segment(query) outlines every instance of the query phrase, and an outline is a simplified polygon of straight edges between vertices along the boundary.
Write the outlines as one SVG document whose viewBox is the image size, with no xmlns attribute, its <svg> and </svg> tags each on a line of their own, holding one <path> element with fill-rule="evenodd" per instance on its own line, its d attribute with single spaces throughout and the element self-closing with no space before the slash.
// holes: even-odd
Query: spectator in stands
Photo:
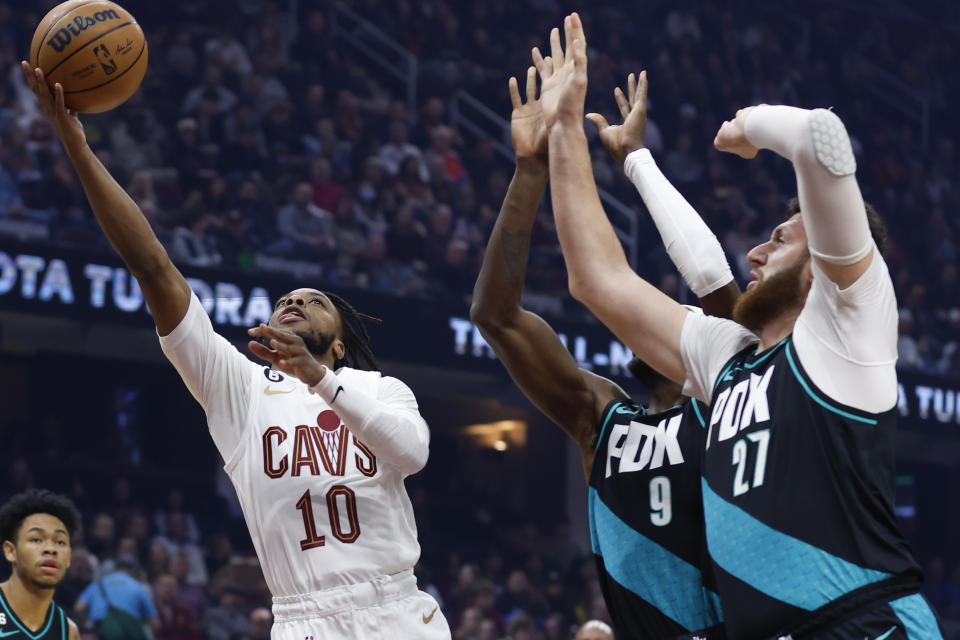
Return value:
<svg viewBox="0 0 960 640">
<path fill-rule="evenodd" d="M 277 215 L 277 229 L 283 242 L 275 244 L 271 249 L 272 253 L 285 254 L 289 257 L 314 258 L 320 254 L 327 253 L 332 249 L 332 237 L 333 223 L 331 213 L 313 204 L 313 189 L 309 182 L 300 182 L 294 189 L 291 203 L 280 209 Z"/>
<path fill-rule="evenodd" d="M 416 175 L 421 182 L 425 183 L 429 180 L 429 176 L 422 152 L 419 148 L 409 142 L 407 138 L 407 126 L 401 121 L 393 121 L 389 128 L 389 139 L 387 143 L 380 147 L 377 157 L 386 173 L 391 176 L 397 176 L 401 171 L 401 166 L 407 158 L 414 158 L 413 166 L 416 170 Z"/>
<path fill-rule="evenodd" d="M 199 619 L 207 603 L 207 597 L 203 586 L 189 582 L 191 569 L 190 558 L 187 554 L 181 551 L 173 556 L 171 563 L 171 573 L 167 574 L 175 579 L 175 593 L 173 597 L 173 601 L 187 610 L 195 620 Z"/>
<path fill-rule="evenodd" d="M 172 259 L 178 262 L 201 267 L 215 267 L 223 263 L 223 258 L 219 252 L 213 231 L 222 225 L 222 221 L 214 214 L 204 213 L 203 198 L 199 192 L 193 192 L 186 200 L 182 217 L 182 223 L 174 228 L 170 240 L 169 252 Z"/>
<path fill-rule="evenodd" d="M 263 607 L 259 607 L 252 610 L 249 617 L 249 635 L 251 640 L 270 640 L 270 632 L 273 621 L 272 612 L 268 609 Z"/>
<path fill-rule="evenodd" d="M 535 627 L 530 617 L 523 613 L 519 613 L 510 620 L 507 625 L 507 635 L 505 640 L 533 640 L 536 638 L 535 633 Z"/>
<path fill-rule="evenodd" d="M 344 187 L 334 180 L 332 166 L 329 160 L 323 156 L 314 160 L 311 170 L 311 184 L 313 188 L 313 202 L 323 210 L 332 211 L 334 204 L 345 192 Z"/>
<path fill-rule="evenodd" d="M 11 217 L 20 215 L 25 211 L 18 185 L 10 169 L 3 164 L 0 164 L 0 216 L 7 217 Z"/>
<path fill-rule="evenodd" d="M 463 185 L 467 183 L 469 178 L 459 154 L 453 147 L 455 136 L 453 129 L 445 125 L 435 126 L 431 131 L 431 144 L 425 155 L 428 164 L 432 163 L 435 159 L 441 162 L 445 176 L 453 183 Z"/>
<path fill-rule="evenodd" d="M 204 47 L 204 54 L 207 64 L 223 70 L 234 78 L 243 81 L 253 70 L 253 65 L 245 48 L 236 37 L 231 28 L 221 28 L 217 36 L 208 40 Z"/>
<path fill-rule="evenodd" d="M 175 559 L 179 556 L 185 556 L 190 566 L 185 581 L 197 585 L 206 585 L 208 578 L 202 552 L 199 546 L 190 540 L 196 536 L 190 536 L 186 515 L 180 511 L 170 511 L 167 515 L 163 534 L 156 537 L 155 541 L 159 542 L 165 546 L 171 559 Z"/>
<path fill-rule="evenodd" d="M 225 585 L 221 592 L 218 606 L 207 609 L 202 621 L 202 625 L 208 640 L 229 640 L 235 634 L 249 632 L 249 621 L 242 611 L 243 592 L 230 585 Z"/>
<path fill-rule="evenodd" d="M 154 630 L 155 640 L 202 640 L 203 636 L 194 616 L 187 608 L 176 602 L 177 588 L 177 581 L 172 575 L 166 574 L 157 578 L 153 586 L 153 596 L 158 618 L 158 625 Z"/>
<path fill-rule="evenodd" d="M 606 623 L 599 620 L 589 620 L 580 627 L 575 636 L 575 640 L 613 640 L 613 629 Z"/>
<path fill-rule="evenodd" d="M 203 82 L 190 90 L 185 96 L 181 106 L 181 114 L 186 115 L 192 115 L 196 113 L 205 99 L 212 102 L 214 106 L 214 112 L 218 114 L 224 114 L 235 106 L 238 100 L 236 94 L 225 86 L 222 79 L 222 71 L 220 67 L 214 64 L 208 64 L 205 68 L 203 76 Z"/>
<path fill-rule="evenodd" d="M 435 202 L 435 194 L 430 183 L 423 180 L 419 167 L 420 161 L 412 156 L 408 156 L 401 161 L 399 172 L 394 179 L 393 186 L 400 199 L 417 205 L 423 208 L 429 208 Z"/>
<path fill-rule="evenodd" d="M 79 596 L 75 607 L 93 627 L 106 616 L 109 607 L 115 607 L 124 611 L 154 630 L 158 627 L 157 611 L 151 599 L 149 592 L 138 580 L 139 566 L 132 556 L 121 556 L 116 559 L 116 570 L 91 583 Z"/>
<path fill-rule="evenodd" d="M 96 515 L 88 531 L 86 539 L 86 544 L 89 551 L 93 554 L 101 561 L 105 560 L 113 555 L 115 542 L 115 523 L 113 518 L 106 513 L 101 512 Z"/>
<path fill-rule="evenodd" d="M 406 296 L 412 296 L 421 295 L 426 289 L 426 282 L 415 270 L 411 265 L 399 263 L 389 258 L 388 245 L 383 235 L 376 234 L 369 236 L 363 257 L 358 266 L 358 275 L 357 282 L 361 287 L 384 291 L 392 291 L 395 295 Z"/>
<path fill-rule="evenodd" d="M 96 558 L 89 553 L 85 547 L 73 547 L 70 566 L 64 579 L 58 584 L 56 594 L 56 602 L 66 611 L 70 611 L 73 607 L 79 596 L 93 580 L 98 570 Z"/>
</svg>

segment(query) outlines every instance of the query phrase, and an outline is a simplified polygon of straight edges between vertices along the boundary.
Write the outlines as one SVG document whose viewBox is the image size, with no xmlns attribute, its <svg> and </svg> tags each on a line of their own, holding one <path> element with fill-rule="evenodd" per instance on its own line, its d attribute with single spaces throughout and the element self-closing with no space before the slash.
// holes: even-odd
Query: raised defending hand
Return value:
<svg viewBox="0 0 960 640">
<path fill-rule="evenodd" d="M 565 49 L 561 47 L 559 30 L 555 28 L 550 33 L 551 55 L 544 58 L 537 47 L 532 50 L 533 61 L 541 78 L 541 101 L 545 126 L 549 132 L 557 121 L 578 125 L 582 123 L 587 82 L 586 42 L 581 21 L 577 12 L 567 16 L 564 21 Z"/>
<path fill-rule="evenodd" d="M 751 159 L 757 155 L 759 149 L 748 141 L 745 130 L 746 119 L 755 107 L 748 107 L 738 110 L 734 119 L 723 123 L 714 141 L 714 146 L 718 151 L 733 153 L 747 159 Z"/>
<path fill-rule="evenodd" d="M 537 86 L 536 77 L 536 69 L 532 66 L 527 69 L 525 94 L 527 102 L 523 103 L 519 90 L 518 81 L 514 76 L 509 79 L 509 91 L 513 109 L 511 116 L 511 138 L 518 165 L 531 162 L 547 165 L 548 136 L 543 119 L 541 103 L 536 97 Z"/>
<path fill-rule="evenodd" d="M 82 149 L 87 143 L 82 125 L 76 113 L 66 108 L 64 100 L 63 87 L 59 82 L 51 89 L 46 81 L 42 70 L 38 68 L 31 68 L 28 62 L 20 61 L 27 82 L 37 99 L 43 111 L 54 127 L 67 152 L 71 154 Z"/>
<path fill-rule="evenodd" d="M 622 165 L 630 153 L 643 147 L 643 137 L 647 120 L 646 98 L 647 92 L 647 82 L 646 71 L 641 71 L 638 80 L 634 73 L 629 74 L 627 83 L 628 91 L 626 97 L 619 87 L 615 89 L 614 96 L 624 122 L 620 125 L 609 125 L 604 116 L 598 113 L 587 114 L 586 118 L 597 127 L 601 141 L 610 154 Z"/>
<path fill-rule="evenodd" d="M 269 348 L 254 340 L 249 341 L 248 346 L 253 354 L 260 358 L 269 362 L 274 369 L 299 379 L 310 387 L 316 384 L 324 377 L 324 369 L 307 348 L 302 338 L 289 330 L 274 328 L 262 323 L 259 326 L 249 329 L 248 334 L 256 338 L 261 338 L 265 337 L 269 339 Z"/>
</svg>

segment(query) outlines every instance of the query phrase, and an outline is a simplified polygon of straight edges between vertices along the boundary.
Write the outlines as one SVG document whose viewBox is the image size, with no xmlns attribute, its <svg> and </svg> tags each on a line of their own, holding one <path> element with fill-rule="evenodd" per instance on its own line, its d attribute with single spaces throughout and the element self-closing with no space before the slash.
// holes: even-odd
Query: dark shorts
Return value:
<svg viewBox="0 0 960 640">
<path fill-rule="evenodd" d="M 831 627 L 828 631 L 822 632 L 814 636 L 816 640 L 940 640 L 944 638 L 937 616 L 922 595 L 912 594 L 857 613 Z"/>
</svg>

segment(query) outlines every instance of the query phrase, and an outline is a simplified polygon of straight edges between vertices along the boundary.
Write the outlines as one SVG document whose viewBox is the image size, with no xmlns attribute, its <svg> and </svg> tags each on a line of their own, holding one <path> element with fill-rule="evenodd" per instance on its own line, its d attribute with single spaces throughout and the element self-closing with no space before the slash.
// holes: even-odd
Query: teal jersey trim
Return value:
<svg viewBox="0 0 960 640">
<path fill-rule="evenodd" d="M 23 634 L 32 640 L 37 640 L 46 634 L 52 625 L 57 607 L 51 600 L 50 609 L 45 626 L 36 634 L 32 633 L 22 625 L 19 619 L 8 606 L 6 599 L 0 591 L 0 602 L 10 621 L 11 619 Z M 9 633 L 1 637 L 13 634 Z"/>
<path fill-rule="evenodd" d="M 755 361 L 744 365 L 744 369 L 753 369 L 768 359 L 784 344 L 792 337 L 788 336 L 772 347 L 762 356 Z"/>
<path fill-rule="evenodd" d="M 594 449 L 595 454 L 600 446 L 607 426 L 610 420 L 618 408 L 622 407 L 625 404 L 622 402 L 616 402 L 609 406 L 601 425 L 601 428 L 598 434 L 596 443 Z"/>
<path fill-rule="evenodd" d="M 706 423 L 703 417 L 699 408 L 699 404 L 695 398 L 691 398 L 690 402 L 694 410 L 694 412 L 700 424 L 701 428 L 706 428 Z"/>
<path fill-rule="evenodd" d="M 594 449 L 595 454 L 600 446 L 607 427 L 610 420 L 615 413 L 637 415 L 635 414 L 645 415 L 646 411 L 644 407 L 640 406 L 639 411 L 635 412 L 631 409 L 623 410 L 626 406 L 626 402 L 620 401 L 616 401 L 608 407 L 600 429 Z"/>
<path fill-rule="evenodd" d="M 858 588 L 891 577 L 889 573 L 861 567 L 807 543 L 774 529 L 717 495 L 705 480 L 701 477 L 709 553 L 718 566 L 728 573 L 768 596 L 804 610 L 812 611 Z M 750 553 L 744 553 L 744 549 L 750 549 Z"/>
<path fill-rule="evenodd" d="M 703 586 L 701 572 L 695 567 L 626 524 L 602 502 L 595 488 L 589 488 L 589 506 L 591 525 L 591 545 L 594 553 L 602 557 L 605 570 L 616 582 L 653 606 L 687 630 L 695 631 L 711 627 L 722 622 L 717 596 Z"/>
<path fill-rule="evenodd" d="M 935 615 L 924 598 L 918 593 L 890 602 L 889 605 L 904 625 L 909 640 L 943 640 Z"/>
<path fill-rule="evenodd" d="M 795 362 L 790 345 L 787 345 L 786 354 L 788 362 L 796 378 L 809 397 L 822 407 L 845 418 L 867 424 L 874 425 L 878 424 L 877 420 L 856 415 L 838 408 L 830 404 L 818 396 L 810 387 L 807 382 L 801 374 Z"/>
</svg>

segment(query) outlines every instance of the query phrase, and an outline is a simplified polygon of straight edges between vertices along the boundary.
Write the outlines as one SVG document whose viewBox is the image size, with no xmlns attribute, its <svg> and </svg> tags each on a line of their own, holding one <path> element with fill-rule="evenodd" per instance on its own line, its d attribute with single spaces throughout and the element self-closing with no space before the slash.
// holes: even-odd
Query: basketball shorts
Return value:
<svg viewBox="0 0 960 640">
<path fill-rule="evenodd" d="M 913 594 L 857 613 L 835 624 L 828 629 L 813 636 L 814 640 L 848 640 L 852 639 L 879 640 L 944 640 L 937 616 L 922 595 Z"/>
<path fill-rule="evenodd" d="M 354 584 L 319 592 L 273 598 L 274 623 L 270 640 L 447 640 L 451 640 L 451 633 L 447 622 L 436 601 L 428 594 L 417 589 L 416 580 L 411 569 L 397 574 L 379 577 L 369 582 Z"/>
</svg>

